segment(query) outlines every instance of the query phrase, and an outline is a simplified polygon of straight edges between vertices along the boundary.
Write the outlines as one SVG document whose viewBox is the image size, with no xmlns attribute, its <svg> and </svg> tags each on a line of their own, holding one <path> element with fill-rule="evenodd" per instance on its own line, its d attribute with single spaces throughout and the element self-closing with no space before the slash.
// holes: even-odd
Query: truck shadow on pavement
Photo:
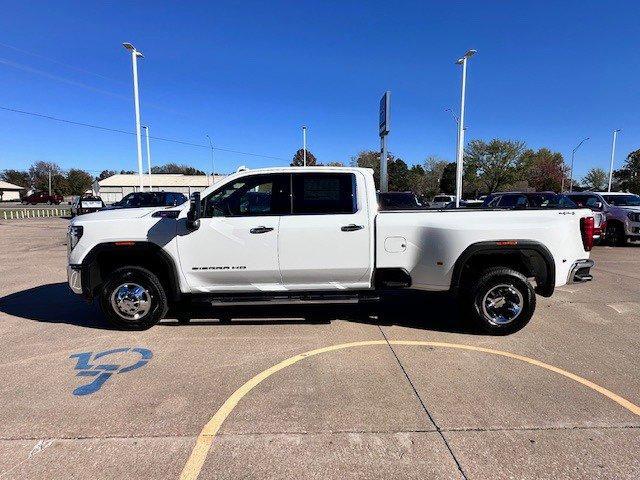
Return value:
<svg viewBox="0 0 640 480">
<path fill-rule="evenodd" d="M 374 325 L 394 325 L 429 330 L 471 334 L 477 333 L 464 319 L 454 298 L 443 294 L 411 295 L 393 295 L 380 304 L 370 304 L 365 307 L 351 304 L 286 306 L 282 305 L 188 308 L 189 323 L 179 323 L 176 319 L 177 313 L 170 311 L 167 317 L 158 324 L 162 327 L 189 327 L 249 325 L 306 324 L 325 324 L 335 320 L 341 320 Z M 0 298 L 0 312 L 13 316 L 46 323 L 62 323 L 87 328 L 113 330 L 103 318 L 95 301 L 92 305 L 70 292 L 67 283 L 53 283 L 24 290 Z"/>
<path fill-rule="evenodd" d="M 54 283 L 39 286 L 11 294 L 0 298 L 0 312 L 14 316 L 47 323 L 62 323 L 89 328 L 109 329 L 97 306 L 90 304 L 70 291 L 67 283 Z"/>
</svg>

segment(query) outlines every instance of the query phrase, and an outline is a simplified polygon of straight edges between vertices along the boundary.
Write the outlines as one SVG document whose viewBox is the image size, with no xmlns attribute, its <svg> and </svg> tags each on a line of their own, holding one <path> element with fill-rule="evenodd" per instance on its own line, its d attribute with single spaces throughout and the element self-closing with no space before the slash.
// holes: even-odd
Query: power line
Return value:
<svg viewBox="0 0 640 480">
<path fill-rule="evenodd" d="M 82 68 L 42 55 L 37 53 L 31 52 L 15 46 L 0 42 L 0 46 L 37 58 L 43 59 L 55 64 L 57 64 L 76 71 L 87 74 L 95 76 L 103 79 L 120 83 L 125 84 L 126 82 L 122 80 L 118 80 L 95 72 Z"/>
<path fill-rule="evenodd" d="M 111 128 L 98 125 L 75 121 L 61 118 L 46 114 L 32 112 L 6 107 L 0 106 L 0 110 L 21 114 L 78 126 L 80 126 L 116 133 L 131 135 L 135 135 L 135 132 L 124 130 Z M 214 146 L 213 149 L 224 152 L 270 159 L 289 161 L 286 158 L 249 152 L 245 152 L 233 149 Z M 200 148 L 205 148 L 210 149 L 209 145 L 201 144 L 163 137 L 151 136 L 149 137 L 155 140 Z"/>
</svg>

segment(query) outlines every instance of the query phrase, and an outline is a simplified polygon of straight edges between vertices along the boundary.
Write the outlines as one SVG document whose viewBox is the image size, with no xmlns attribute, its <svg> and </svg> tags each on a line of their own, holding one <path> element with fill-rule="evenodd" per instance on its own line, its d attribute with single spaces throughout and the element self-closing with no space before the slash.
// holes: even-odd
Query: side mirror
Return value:
<svg viewBox="0 0 640 480">
<path fill-rule="evenodd" d="M 603 207 L 603 203 L 598 201 L 597 203 L 596 201 L 595 207 L 598 209 L 602 209 Z"/>
<path fill-rule="evenodd" d="M 189 211 L 187 215 L 187 227 L 191 230 L 196 230 L 200 227 L 201 207 L 201 200 L 199 192 L 196 192 L 191 195 L 190 200 L 190 206 Z"/>
</svg>

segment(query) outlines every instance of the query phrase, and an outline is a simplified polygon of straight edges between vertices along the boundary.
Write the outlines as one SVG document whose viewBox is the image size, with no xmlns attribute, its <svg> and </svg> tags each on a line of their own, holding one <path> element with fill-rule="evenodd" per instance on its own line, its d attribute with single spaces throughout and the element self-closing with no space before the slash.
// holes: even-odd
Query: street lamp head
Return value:
<svg viewBox="0 0 640 480">
<path fill-rule="evenodd" d="M 123 47 L 127 50 L 132 52 L 133 53 L 138 57 L 144 58 L 144 56 L 142 53 L 142 52 L 136 50 L 136 49 L 131 43 L 125 42 L 124 44 L 123 42 Z"/>
<path fill-rule="evenodd" d="M 478 52 L 474 49 L 469 49 L 463 56 L 463 57 L 457 60 L 456 63 L 457 64 L 459 65 L 464 63 L 465 59 L 468 59 Z"/>
<path fill-rule="evenodd" d="M 302 129 L 305 130 L 307 129 L 307 126 L 306 125 L 302 125 Z"/>
</svg>

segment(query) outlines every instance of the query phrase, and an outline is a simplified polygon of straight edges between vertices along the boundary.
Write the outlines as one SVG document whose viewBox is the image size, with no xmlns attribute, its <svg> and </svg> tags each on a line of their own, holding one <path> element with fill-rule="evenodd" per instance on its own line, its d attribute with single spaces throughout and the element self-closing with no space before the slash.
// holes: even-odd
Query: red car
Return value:
<svg viewBox="0 0 640 480">
<path fill-rule="evenodd" d="M 23 198 L 22 201 L 23 204 L 29 204 L 34 205 L 43 203 L 50 204 L 54 204 L 59 205 L 63 200 L 63 196 L 55 194 L 50 195 L 47 193 L 41 192 L 37 192 Z"/>
</svg>

